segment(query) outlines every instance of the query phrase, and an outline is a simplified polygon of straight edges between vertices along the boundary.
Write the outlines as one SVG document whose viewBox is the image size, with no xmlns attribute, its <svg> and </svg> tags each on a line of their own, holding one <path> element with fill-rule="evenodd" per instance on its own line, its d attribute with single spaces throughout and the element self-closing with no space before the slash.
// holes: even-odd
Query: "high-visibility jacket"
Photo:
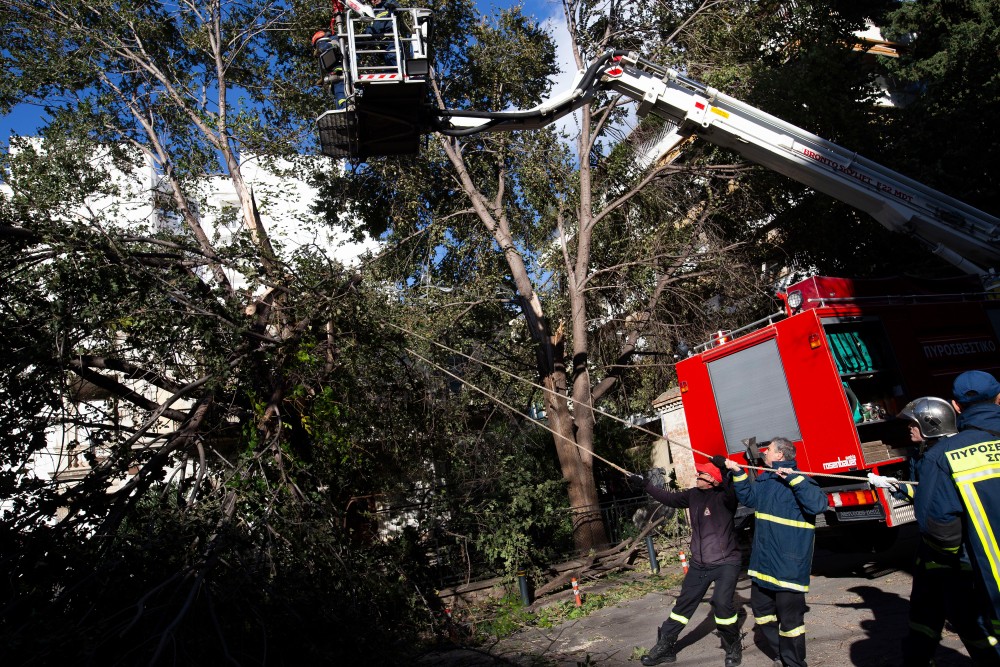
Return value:
<svg viewBox="0 0 1000 667">
<path fill-rule="evenodd" d="M 748 574 L 759 586 L 770 589 L 806 592 L 809 584 L 815 533 L 815 515 L 827 509 L 828 498 L 814 480 L 798 472 L 795 461 L 775 461 L 771 468 L 790 468 L 795 471 L 785 479 L 770 471 L 762 472 L 753 483 L 746 472 L 735 473 L 733 479 L 738 499 L 743 505 L 755 509 L 755 529 Z"/>
<path fill-rule="evenodd" d="M 964 543 L 993 608 L 994 631 L 1000 631 L 1000 547 L 997 540 L 1000 533 L 1000 406 L 981 402 L 963 410 L 960 420 L 961 433 L 944 440 L 926 454 L 918 495 L 928 497 L 927 530 L 936 543 L 947 549 L 956 549 Z"/>
<path fill-rule="evenodd" d="M 927 533 L 928 498 L 926 493 L 918 493 L 916 485 L 903 481 L 898 484 L 897 490 L 893 491 L 891 495 L 899 500 L 907 500 L 914 505 L 915 518 L 922 533 Z M 910 468 L 910 478 L 919 483 L 922 476 L 922 471 L 927 457 L 937 444 L 942 441 L 942 438 L 932 438 L 925 441 L 924 446 L 911 457 Z"/>
<path fill-rule="evenodd" d="M 373 21 L 368 27 L 365 32 L 374 36 L 380 36 L 390 32 L 392 28 L 391 15 L 397 11 L 398 7 L 395 2 L 387 0 L 374 9 L 375 18 L 380 20 Z"/>
</svg>

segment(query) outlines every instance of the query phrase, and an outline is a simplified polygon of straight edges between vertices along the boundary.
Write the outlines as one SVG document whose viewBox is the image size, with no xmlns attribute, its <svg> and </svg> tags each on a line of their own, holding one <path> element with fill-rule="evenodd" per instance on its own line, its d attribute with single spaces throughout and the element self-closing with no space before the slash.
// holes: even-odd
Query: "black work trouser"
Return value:
<svg viewBox="0 0 1000 667">
<path fill-rule="evenodd" d="M 804 620 L 806 606 L 805 593 L 785 590 L 775 590 L 761 587 L 757 581 L 753 581 L 751 589 L 751 607 L 754 614 L 756 626 L 762 632 L 770 647 L 786 667 L 806 667 L 806 642 Z"/>
<path fill-rule="evenodd" d="M 1000 656 L 991 644 L 980 615 L 979 597 L 975 587 L 975 575 L 969 563 L 962 563 L 958 555 L 942 554 L 925 544 L 920 545 L 914 571 L 910 599 L 909 632 L 902 644 L 903 667 L 928 667 L 941 639 L 942 630 L 947 620 L 959 636 L 977 667 L 995 667 L 1000 665 Z"/>
<path fill-rule="evenodd" d="M 729 640 L 738 637 L 738 617 L 734 601 L 735 589 L 740 569 L 740 563 L 705 566 L 692 563 L 682 585 L 681 591 L 667 620 L 661 625 L 659 636 L 676 638 L 687 624 L 710 586 L 714 583 L 714 590 L 710 601 L 720 635 Z"/>
</svg>

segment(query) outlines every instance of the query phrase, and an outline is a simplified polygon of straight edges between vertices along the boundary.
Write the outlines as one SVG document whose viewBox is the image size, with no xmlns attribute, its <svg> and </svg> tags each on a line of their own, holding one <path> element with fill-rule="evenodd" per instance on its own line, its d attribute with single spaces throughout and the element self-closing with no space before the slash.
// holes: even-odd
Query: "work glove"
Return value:
<svg viewBox="0 0 1000 667">
<path fill-rule="evenodd" d="M 725 463 L 726 459 L 720 455 L 715 455 L 709 459 L 712 464 L 718 468 L 725 474 L 728 470 Z"/>
<path fill-rule="evenodd" d="M 642 475 L 629 473 L 626 476 L 626 482 L 630 489 L 640 491 L 645 489 L 646 481 Z"/>
<path fill-rule="evenodd" d="M 895 478 L 886 476 L 877 475 L 873 473 L 868 473 L 867 477 L 869 482 L 873 487 L 880 488 L 885 488 L 894 491 L 898 490 L 899 480 Z"/>
</svg>

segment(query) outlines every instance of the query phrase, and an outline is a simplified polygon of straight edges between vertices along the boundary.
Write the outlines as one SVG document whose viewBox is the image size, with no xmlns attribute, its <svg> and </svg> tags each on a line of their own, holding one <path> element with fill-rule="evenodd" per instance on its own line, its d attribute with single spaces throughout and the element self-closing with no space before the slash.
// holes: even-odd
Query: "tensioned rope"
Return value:
<svg viewBox="0 0 1000 667">
<path fill-rule="evenodd" d="M 632 473 L 589 450 L 537 420 L 516 409 L 465 379 L 458 376 L 407 347 L 407 351 L 497 403 L 511 410 L 559 438 L 567 441 L 578 448 L 624 474 L 628 475 Z M 537 388 L 548 394 L 555 394 L 553 390 L 478 358 L 472 356 L 432 339 L 390 322 L 385 322 L 390 326 L 408 335 L 418 338 L 447 351 L 496 371 L 526 385 Z M 664 435 L 644 428 L 596 407 L 588 406 L 590 410 L 623 424 L 632 429 L 660 438 L 666 439 Z M 800 471 L 796 471 L 801 474 L 813 477 L 826 477 L 844 480 L 852 480 L 868 482 L 868 478 L 846 475 Z M 674 441 L 669 441 L 678 446 L 711 459 L 712 455 L 690 446 Z M 774 472 L 772 468 L 741 464 L 745 469 Z M 911 481 L 902 481 L 898 483 L 916 486 L 919 482 Z M 557 395 L 572 403 L 572 397 Z"/>
</svg>

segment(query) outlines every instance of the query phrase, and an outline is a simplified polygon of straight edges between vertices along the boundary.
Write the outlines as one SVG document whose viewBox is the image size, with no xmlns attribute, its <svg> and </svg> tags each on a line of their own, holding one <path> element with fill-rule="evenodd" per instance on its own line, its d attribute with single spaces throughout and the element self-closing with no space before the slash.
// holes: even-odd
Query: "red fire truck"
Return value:
<svg viewBox="0 0 1000 667">
<path fill-rule="evenodd" d="M 784 306 L 779 313 L 734 332 L 722 332 L 677 365 L 676 369 L 692 448 L 709 455 L 717 454 L 749 461 L 758 457 L 757 446 L 781 435 L 797 443 L 799 468 L 812 474 L 829 495 L 831 510 L 817 520 L 819 526 L 871 520 L 894 526 L 913 520 L 912 506 L 871 487 L 863 479 L 868 471 L 909 480 L 909 434 L 904 421 L 893 418 L 908 401 L 927 394 L 950 398 L 952 379 L 960 372 L 973 369 L 1000 371 L 1000 301 L 983 292 L 980 279 L 971 276 L 941 281 L 917 281 L 908 279 L 860 280 L 815 276 L 790 286 L 778 296 Z"/>
</svg>

